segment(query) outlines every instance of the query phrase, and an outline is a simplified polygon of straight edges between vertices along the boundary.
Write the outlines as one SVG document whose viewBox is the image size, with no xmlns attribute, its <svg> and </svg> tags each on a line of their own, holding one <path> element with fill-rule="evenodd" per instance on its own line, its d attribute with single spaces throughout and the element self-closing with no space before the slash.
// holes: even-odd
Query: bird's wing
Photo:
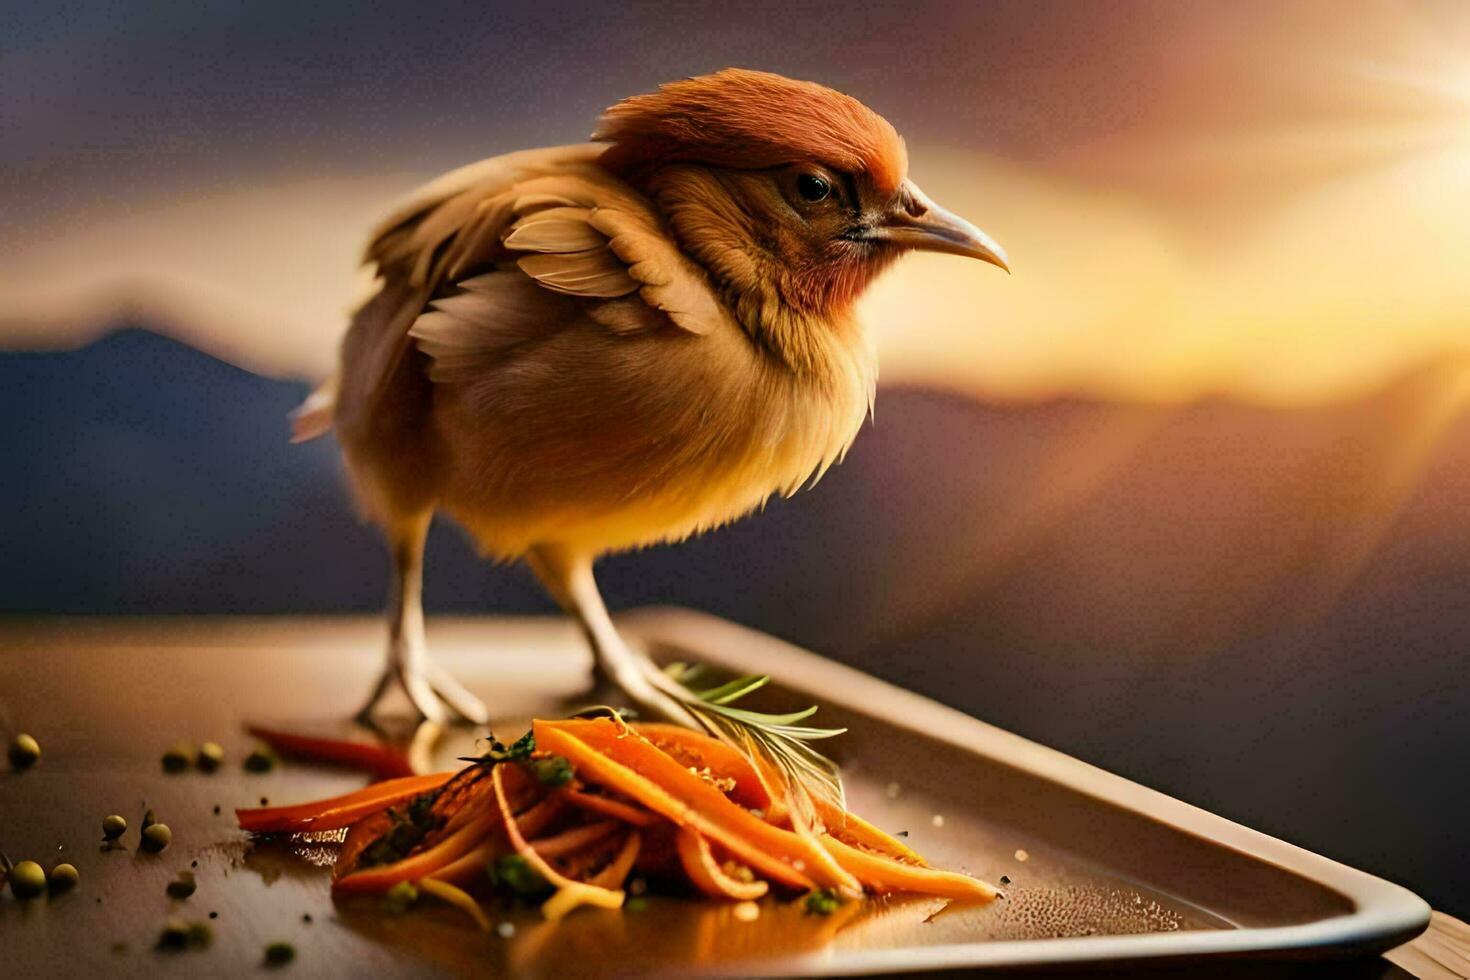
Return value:
<svg viewBox="0 0 1470 980">
<path fill-rule="evenodd" d="M 705 333 L 730 320 L 702 270 L 676 247 L 648 199 L 595 164 L 602 147 L 586 145 L 512 153 L 453 171 L 423 188 L 378 227 L 364 257 L 378 268 L 382 289 L 356 315 L 346 341 L 337 415 L 360 416 L 375 402 L 412 342 L 433 358 L 431 377 L 443 380 L 580 313 L 621 334 L 674 326 L 694 334 Z"/>
<path fill-rule="evenodd" d="M 443 381 L 472 376 L 492 359 L 524 342 L 584 316 L 621 335 L 669 328 L 704 335 L 730 322 L 729 314 L 718 301 L 703 271 L 676 247 L 651 204 L 630 187 L 595 166 L 581 166 L 524 181 L 479 204 L 478 216 L 447 244 L 442 259 L 454 289 L 435 298 L 409 331 L 420 349 L 432 356 L 431 379 Z"/>
</svg>

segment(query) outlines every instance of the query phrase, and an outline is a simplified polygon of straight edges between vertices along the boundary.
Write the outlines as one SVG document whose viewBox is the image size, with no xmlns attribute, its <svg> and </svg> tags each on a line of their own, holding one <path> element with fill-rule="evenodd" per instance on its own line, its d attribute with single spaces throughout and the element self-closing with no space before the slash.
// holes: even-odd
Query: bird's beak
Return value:
<svg viewBox="0 0 1470 980">
<path fill-rule="evenodd" d="M 954 254 L 983 260 L 1010 272 L 1005 250 L 984 232 L 966 220 L 934 203 L 911 181 L 905 180 L 893 205 L 880 224 L 870 232 L 872 238 L 910 249 Z"/>
</svg>

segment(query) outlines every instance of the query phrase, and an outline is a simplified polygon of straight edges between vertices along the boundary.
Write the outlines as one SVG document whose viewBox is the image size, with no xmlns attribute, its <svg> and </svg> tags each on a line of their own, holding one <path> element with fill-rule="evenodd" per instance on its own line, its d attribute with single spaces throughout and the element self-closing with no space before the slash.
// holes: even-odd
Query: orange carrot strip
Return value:
<svg viewBox="0 0 1470 980">
<path fill-rule="evenodd" d="M 699 832 L 688 824 L 679 829 L 676 836 L 676 846 L 682 864 L 690 880 L 698 889 L 711 898 L 743 901 L 756 899 L 767 893 L 769 886 L 765 881 L 758 880 L 747 882 L 741 881 L 725 873 L 716 861 L 707 841 Z"/>
<path fill-rule="evenodd" d="M 579 776 L 632 797 L 681 826 L 689 824 L 716 841 L 763 876 L 797 888 L 814 888 L 814 878 L 824 886 L 858 891 L 858 882 L 838 868 L 839 875 L 830 873 L 830 857 L 821 848 L 795 834 L 766 823 L 725 797 L 719 790 L 693 774 L 636 732 L 621 733 L 607 720 L 535 723 L 537 745 L 565 756 L 576 766 Z"/>
<path fill-rule="evenodd" d="M 607 866 L 587 881 L 591 885 L 608 889 L 621 888 L 627 876 L 637 859 L 641 846 L 642 836 L 638 831 L 634 830 L 629 832 L 622 845 L 619 852 Z"/>
<path fill-rule="evenodd" d="M 927 861 L 900 841 L 849 811 L 845 811 L 824 800 L 814 799 L 817 813 L 829 834 L 847 843 L 857 845 L 864 849 L 875 850 L 895 859 L 925 867 L 929 866 Z"/>
<path fill-rule="evenodd" d="M 771 802 L 770 794 L 748 757 L 738 749 L 710 735 L 677 725 L 666 723 L 642 723 L 631 726 L 661 748 L 666 745 L 684 750 L 701 759 L 715 777 L 733 779 L 736 785 L 731 797 L 740 805 L 760 809 L 769 809 Z"/>
<path fill-rule="evenodd" d="M 959 873 L 905 864 L 888 857 L 863 851 L 845 844 L 829 835 L 823 835 L 822 843 L 844 867 L 872 890 L 880 892 L 897 891 L 914 892 L 941 897 L 972 900 L 992 900 L 999 892 L 984 881 Z"/>
<path fill-rule="evenodd" d="M 736 781 L 736 800 L 743 805 L 766 809 L 769 822 L 780 822 L 790 816 L 782 805 L 773 806 L 765 784 L 777 782 L 774 778 L 762 781 L 750 759 L 742 752 L 712 736 L 676 725 L 664 723 L 648 723 L 631 726 L 656 744 L 681 747 L 702 759 L 716 778 L 730 778 Z M 841 839 L 904 861 L 928 867 L 927 861 L 907 846 L 856 815 L 819 798 L 813 797 L 817 815 L 826 828 Z"/>
<path fill-rule="evenodd" d="M 428 877 L 457 884 L 468 884 L 484 874 L 487 863 L 490 859 L 504 852 L 508 845 L 502 834 L 497 833 L 493 837 L 454 861 L 431 873 Z M 562 808 L 562 801 L 554 795 L 547 797 L 516 817 L 516 823 L 523 836 L 534 837 L 558 815 Z"/>
<path fill-rule="evenodd" d="M 571 829 L 554 836 L 529 841 L 529 845 L 542 857 L 548 859 L 561 856 L 604 838 L 618 829 L 619 825 L 616 821 L 604 821 Z"/>
<path fill-rule="evenodd" d="M 422 776 L 406 777 L 373 784 L 355 792 L 327 799 L 289 806 L 236 809 L 236 815 L 241 829 L 254 833 L 303 832 L 337 829 L 348 826 L 367 815 L 437 788 L 452 777 L 453 773 L 446 772 Z"/>
<path fill-rule="evenodd" d="M 253 736 L 265 742 L 282 756 L 346 767 L 368 772 L 385 779 L 415 775 L 404 753 L 384 745 L 306 736 L 250 725 L 246 730 Z"/>
<path fill-rule="evenodd" d="M 500 821 L 498 813 L 491 811 L 480 814 L 431 847 L 396 862 L 355 871 L 334 881 L 331 888 L 335 894 L 357 894 L 382 892 L 401 881 L 412 881 L 431 875 L 469 852 L 495 832 Z"/>
<path fill-rule="evenodd" d="M 441 880 L 428 878 L 418 881 L 418 887 L 424 891 L 457 908 L 469 915 L 482 932 L 488 932 L 492 929 L 488 918 L 473 897 L 453 885 Z"/>
<path fill-rule="evenodd" d="M 610 816 L 625 823 L 640 827 L 650 826 L 657 817 L 652 813 L 609 798 L 576 790 L 563 789 L 558 792 L 567 802 L 580 808 Z"/>
<path fill-rule="evenodd" d="M 511 812 L 505 793 L 501 766 L 496 766 L 491 774 L 496 798 L 506 835 L 515 851 L 550 884 L 556 888 L 556 892 L 541 908 L 543 914 L 549 921 L 557 921 L 580 905 L 587 904 L 610 909 L 621 908 L 625 893 L 573 881 L 564 877 L 541 858 L 522 836 Z"/>
</svg>

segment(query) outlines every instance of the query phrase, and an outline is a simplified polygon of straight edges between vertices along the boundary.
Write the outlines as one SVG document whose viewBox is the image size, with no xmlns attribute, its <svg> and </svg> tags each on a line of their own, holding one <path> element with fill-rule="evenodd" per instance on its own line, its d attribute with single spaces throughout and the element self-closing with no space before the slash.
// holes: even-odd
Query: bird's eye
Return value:
<svg viewBox="0 0 1470 980">
<path fill-rule="evenodd" d="M 817 203 L 826 199 L 830 194 L 831 188 L 828 182 L 823 178 L 813 174 L 802 174 L 797 179 L 796 188 L 803 200 L 809 203 Z"/>
</svg>

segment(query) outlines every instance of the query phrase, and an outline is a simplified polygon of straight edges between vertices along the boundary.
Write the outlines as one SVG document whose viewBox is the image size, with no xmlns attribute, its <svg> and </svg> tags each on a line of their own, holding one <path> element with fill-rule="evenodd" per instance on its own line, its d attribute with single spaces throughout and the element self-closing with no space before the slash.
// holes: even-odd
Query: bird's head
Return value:
<svg viewBox="0 0 1470 980">
<path fill-rule="evenodd" d="M 855 99 L 820 85 L 750 70 L 730 69 L 680 81 L 617 103 L 606 111 L 593 138 L 611 143 L 601 163 L 645 191 L 657 204 L 682 247 L 702 263 L 745 321 L 780 316 L 783 311 L 821 318 L 846 311 L 875 275 L 906 251 L 923 250 L 969 256 L 1006 268 L 1004 251 L 976 226 L 934 204 L 907 176 L 907 153 L 903 140 L 886 120 Z"/>
</svg>

